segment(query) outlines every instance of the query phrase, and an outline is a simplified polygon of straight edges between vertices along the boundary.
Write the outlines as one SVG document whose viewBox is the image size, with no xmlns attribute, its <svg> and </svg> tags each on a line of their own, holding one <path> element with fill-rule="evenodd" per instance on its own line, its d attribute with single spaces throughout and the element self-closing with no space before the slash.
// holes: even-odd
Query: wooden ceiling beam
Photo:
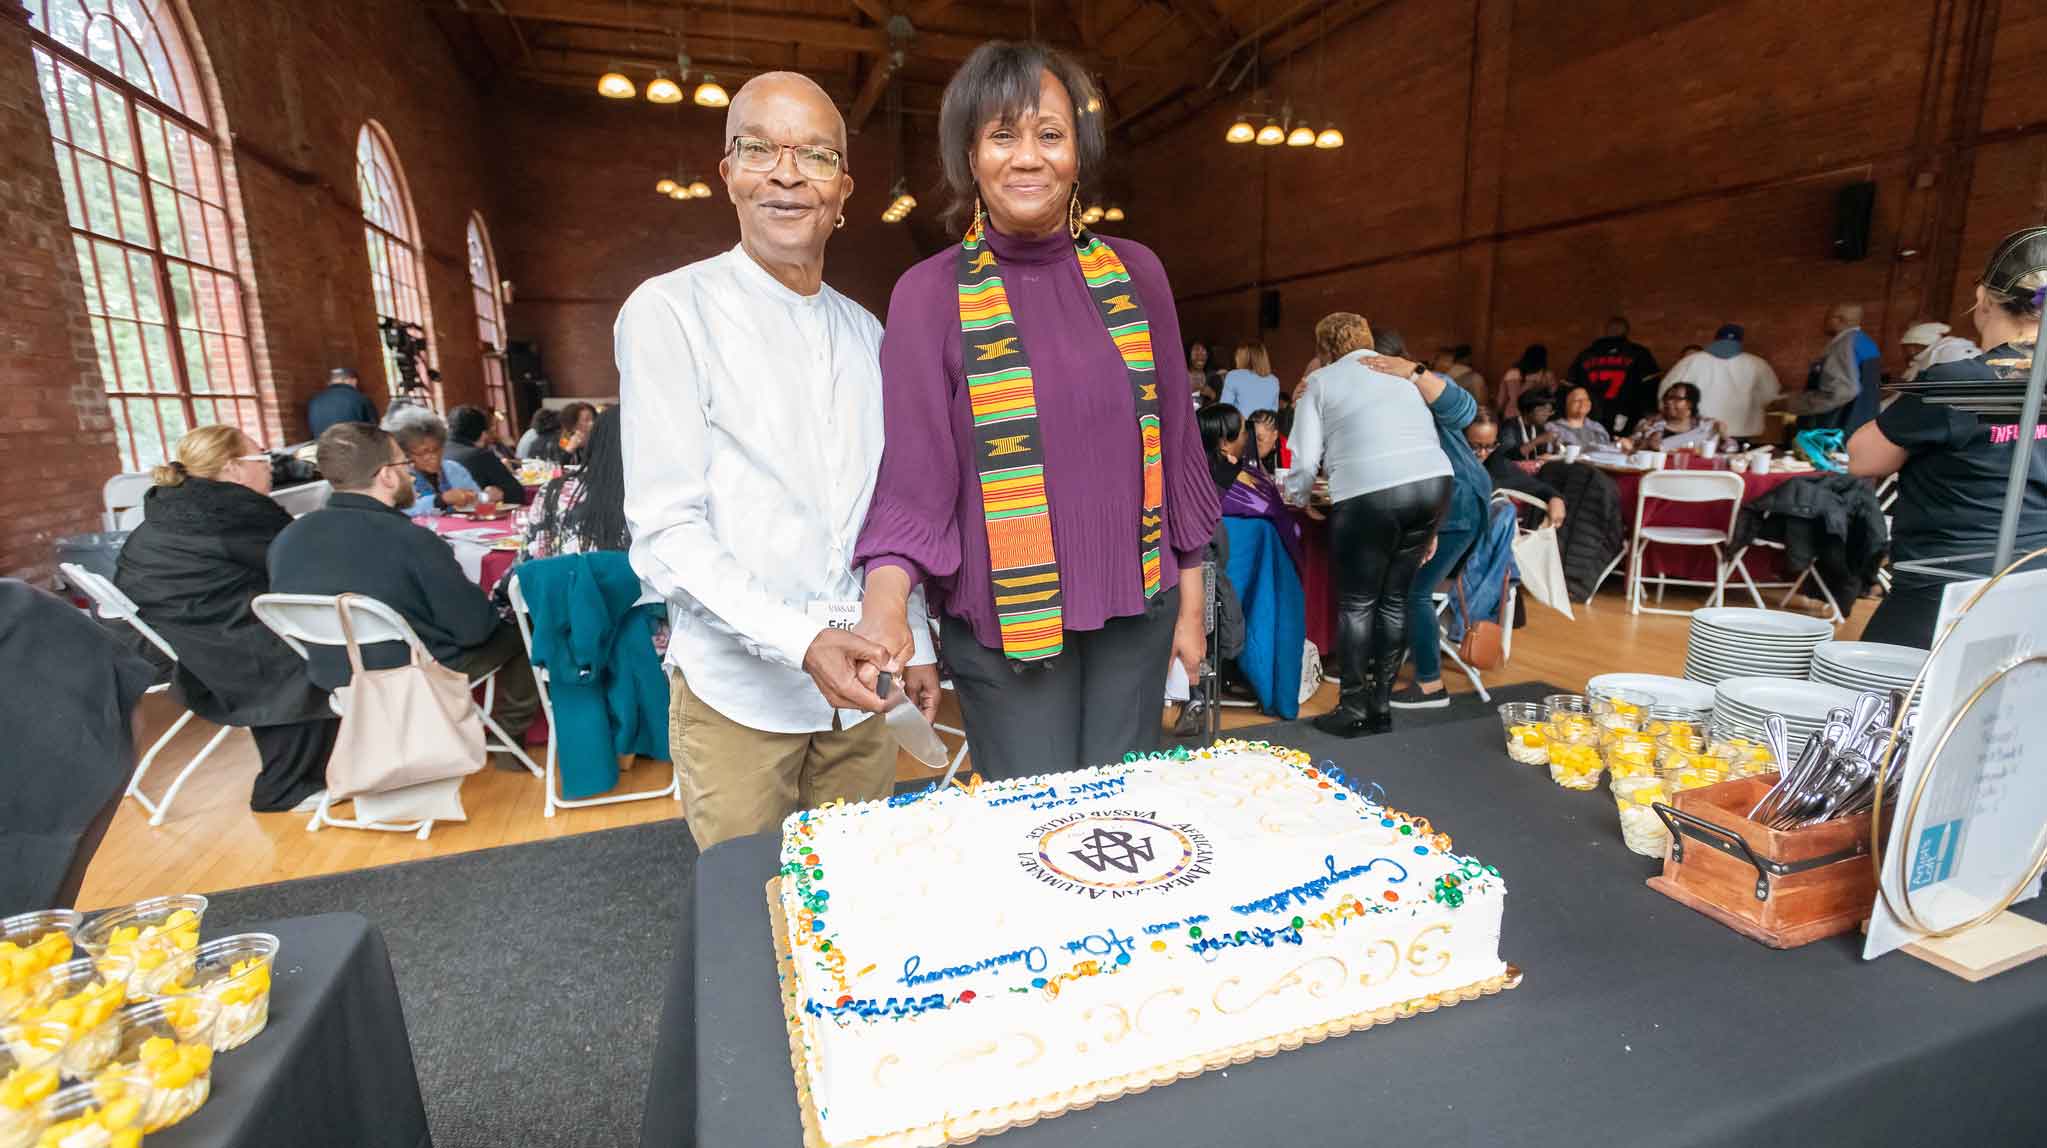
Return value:
<svg viewBox="0 0 2047 1148">
<path fill-rule="evenodd" d="M 770 43 L 799 43 L 822 49 L 858 52 L 865 55 L 886 56 L 893 49 L 886 28 L 861 26 L 846 20 L 796 14 L 724 9 L 712 5 L 699 8 L 629 8 L 617 0 L 501 0 L 506 17 L 529 23 L 573 25 L 629 31 L 648 31 L 676 37 L 686 29 L 691 42 L 708 43 L 721 39 Z M 956 61 L 964 60 L 985 38 L 937 31 L 919 31 L 910 48 L 918 54 Z M 439 0 L 428 7 L 453 7 L 454 0 Z"/>
<path fill-rule="evenodd" d="M 850 134 L 859 134 L 883 96 L 902 62 L 901 53 L 877 59 L 870 64 L 860 89 L 846 116 L 846 126 Z"/>
<path fill-rule="evenodd" d="M 1247 48 L 1257 54 L 1259 71 L 1268 73 L 1314 45 L 1326 32 L 1332 34 L 1385 5 L 1390 0 L 1327 0 L 1304 0 L 1286 12 L 1238 38 L 1223 51 L 1199 57 L 1182 75 L 1179 83 L 1162 86 L 1152 98 L 1117 119 L 1111 130 L 1126 131 L 1144 122 L 1149 134 L 1160 134 L 1186 121 L 1213 103 L 1231 96 L 1232 92 L 1213 82 L 1219 65 L 1230 64 Z M 1160 121 L 1159 113 L 1170 110 L 1172 114 Z"/>
</svg>

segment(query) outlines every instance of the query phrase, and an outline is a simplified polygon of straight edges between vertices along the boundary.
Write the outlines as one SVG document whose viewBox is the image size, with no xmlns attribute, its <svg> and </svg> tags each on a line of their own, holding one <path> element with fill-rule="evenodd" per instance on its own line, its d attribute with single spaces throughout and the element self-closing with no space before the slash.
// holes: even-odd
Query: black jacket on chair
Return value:
<svg viewBox="0 0 2047 1148">
<path fill-rule="evenodd" d="M 1785 568 L 1794 573 L 1812 568 L 1846 611 L 1874 581 L 1888 553 L 1888 533 L 1879 502 L 1869 481 L 1843 474 L 1825 474 L 1788 481 L 1743 506 L 1734 531 L 1733 543 L 1738 549 L 1762 538 L 1785 545 Z"/>
<path fill-rule="evenodd" d="M 1589 464 L 1557 462 L 1543 465 L 1537 477 L 1557 490 L 1567 505 L 1567 518 L 1559 530 L 1558 539 L 1567 586 L 1573 600 L 1586 600 L 1593 592 L 1600 574 L 1626 547 L 1626 534 L 1617 486 L 1610 477 Z"/>
<path fill-rule="evenodd" d="M 170 643 L 180 658 L 171 680 L 178 699 L 201 718 L 221 724 L 270 726 L 333 716 L 324 691 L 310 683 L 304 661 L 254 616 L 250 601 L 270 589 L 266 560 L 271 543 L 293 519 L 271 498 L 239 484 L 189 477 L 177 486 L 153 486 L 144 497 L 144 522 L 130 535 L 119 556 L 114 582 L 137 606 L 141 617 Z"/>
<path fill-rule="evenodd" d="M 433 656 L 444 662 L 490 640 L 500 620 L 486 596 L 464 573 L 448 544 L 432 531 L 415 524 L 402 513 L 367 495 L 336 492 L 325 507 L 297 519 L 277 538 L 268 556 L 271 585 L 276 592 L 324 595 L 354 593 L 377 599 L 403 616 Z M 347 683 L 352 675 L 344 648 L 311 646 L 311 680 L 329 690 Z M 394 642 L 363 646 L 365 668 L 378 669 L 405 664 L 407 651 Z"/>
</svg>

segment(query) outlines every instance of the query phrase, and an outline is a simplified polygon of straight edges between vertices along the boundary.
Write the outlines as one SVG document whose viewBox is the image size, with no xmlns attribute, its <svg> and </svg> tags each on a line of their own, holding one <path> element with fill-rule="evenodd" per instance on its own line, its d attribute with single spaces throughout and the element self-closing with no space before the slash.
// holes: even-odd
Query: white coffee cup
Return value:
<svg viewBox="0 0 2047 1148">
<path fill-rule="evenodd" d="M 1565 445 L 1563 452 L 1563 458 L 1566 463 L 1577 463 L 1582 453 L 1582 447 L 1576 444 Z"/>
<path fill-rule="evenodd" d="M 1750 457 L 1745 454 L 1738 454 L 1730 457 L 1728 461 L 1728 468 L 1732 473 L 1745 474 L 1750 468 Z"/>
</svg>

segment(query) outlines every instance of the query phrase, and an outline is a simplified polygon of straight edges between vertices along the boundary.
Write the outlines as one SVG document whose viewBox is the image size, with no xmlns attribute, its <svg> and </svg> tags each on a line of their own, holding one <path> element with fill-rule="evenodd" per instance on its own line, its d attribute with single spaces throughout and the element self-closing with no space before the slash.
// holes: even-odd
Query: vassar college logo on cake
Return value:
<svg viewBox="0 0 2047 1148">
<path fill-rule="evenodd" d="M 1171 824 L 1158 820 L 1156 813 L 1120 810 L 1088 814 L 1073 814 L 1038 825 L 1028 833 L 1030 847 L 1017 855 L 1026 874 L 1054 888 L 1084 894 L 1091 898 L 1128 896 L 1152 890 L 1184 887 L 1208 875 L 1212 854 L 1207 838 L 1193 824 Z"/>
</svg>

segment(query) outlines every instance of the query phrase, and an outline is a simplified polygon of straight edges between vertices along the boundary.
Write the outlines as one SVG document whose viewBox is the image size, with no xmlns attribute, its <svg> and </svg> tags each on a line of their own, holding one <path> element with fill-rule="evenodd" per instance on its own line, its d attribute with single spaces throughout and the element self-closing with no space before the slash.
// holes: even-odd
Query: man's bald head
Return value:
<svg viewBox="0 0 2047 1148">
<path fill-rule="evenodd" d="M 813 142 L 827 144 L 843 153 L 847 147 L 847 132 L 843 116 L 827 92 L 807 75 L 789 71 L 761 73 L 743 84 L 729 103 L 723 141 L 728 147 L 734 137 L 741 135 L 769 135 L 763 120 L 769 106 L 787 101 L 795 101 L 810 106 L 813 112 L 812 122 L 821 125 L 829 124 L 830 138 L 811 140 L 780 140 L 785 143 Z"/>
<path fill-rule="evenodd" d="M 1830 310 L 1826 324 L 1827 333 L 1832 335 L 1861 326 L 1863 318 L 1863 307 L 1858 303 L 1838 303 Z"/>
</svg>

